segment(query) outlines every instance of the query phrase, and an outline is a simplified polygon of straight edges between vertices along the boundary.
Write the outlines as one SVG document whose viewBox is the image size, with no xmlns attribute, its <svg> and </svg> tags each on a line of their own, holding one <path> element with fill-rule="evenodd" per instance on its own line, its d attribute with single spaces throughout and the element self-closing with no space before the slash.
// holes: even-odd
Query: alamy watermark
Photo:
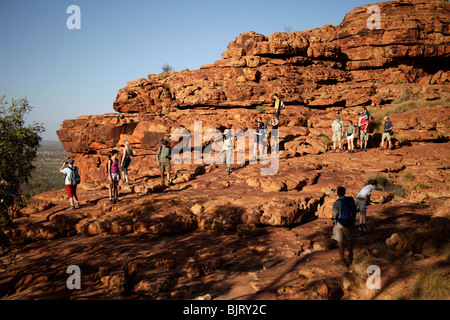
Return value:
<svg viewBox="0 0 450 320">
<path fill-rule="evenodd" d="M 371 14 L 367 20 L 366 23 L 367 28 L 371 30 L 374 29 L 381 29 L 381 11 L 378 5 L 370 5 L 367 9 L 366 13 Z"/>
<path fill-rule="evenodd" d="M 81 29 L 81 10 L 79 6 L 75 5 L 71 5 L 67 7 L 66 12 L 68 14 L 72 14 L 67 18 L 66 23 L 66 27 L 70 30 L 72 30 L 77 29 L 77 30 Z"/>
<path fill-rule="evenodd" d="M 76 289 L 81 289 L 81 270 L 79 266 L 75 265 L 71 265 L 66 269 L 66 273 L 71 274 L 68 278 L 66 282 L 66 284 L 67 288 L 71 290 Z"/>
<path fill-rule="evenodd" d="M 370 265 L 366 270 L 369 275 L 370 275 L 366 281 L 366 287 L 369 289 L 381 289 L 381 270 L 379 266 L 374 265 Z"/>
</svg>

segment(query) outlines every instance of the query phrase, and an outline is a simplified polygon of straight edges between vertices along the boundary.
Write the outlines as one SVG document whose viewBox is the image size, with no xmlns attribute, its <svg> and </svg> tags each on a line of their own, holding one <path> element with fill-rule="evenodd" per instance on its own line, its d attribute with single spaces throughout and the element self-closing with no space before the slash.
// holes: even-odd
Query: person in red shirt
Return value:
<svg viewBox="0 0 450 320">
<path fill-rule="evenodd" d="M 364 115 L 364 116 L 360 123 L 361 124 L 360 131 L 360 138 L 359 136 L 360 142 L 360 149 L 366 151 L 367 151 L 367 143 L 369 138 L 369 134 L 368 130 L 369 126 L 369 117 L 366 115 Z"/>
</svg>

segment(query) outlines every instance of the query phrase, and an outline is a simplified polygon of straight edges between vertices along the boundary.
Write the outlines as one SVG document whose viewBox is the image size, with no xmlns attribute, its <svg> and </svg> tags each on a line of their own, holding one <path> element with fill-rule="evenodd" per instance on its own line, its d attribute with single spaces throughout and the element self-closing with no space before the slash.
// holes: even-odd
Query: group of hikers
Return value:
<svg viewBox="0 0 450 320">
<path fill-rule="evenodd" d="M 333 152 L 343 152 L 343 145 L 342 141 L 346 136 L 348 152 L 353 153 L 356 151 L 354 143 L 355 138 L 358 137 L 360 143 L 359 147 L 361 151 L 367 151 L 367 146 L 369 138 L 369 126 L 371 122 L 371 117 L 369 112 L 365 106 L 364 106 L 359 118 L 357 128 L 354 125 L 352 120 L 348 120 L 348 125 L 346 133 L 345 130 L 345 125 L 339 114 L 336 117 L 331 126 L 332 132 Z M 383 120 L 384 122 L 381 144 L 379 149 L 384 150 L 385 141 L 389 149 L 393 149 L 393 146 L 391 137 L 393 134 L 393 125 L 388 116 L 385 116 Z"/>
<path fill-rule="evenodd" d="M 128 176 L 128 168 L 131 162 L 131 158 L 133 155 L 133 151 L 126 139 L 122 151 L 122 156 L 119 165 L 119 151 L 115 150 L 112 150 L 108 160 L 106 168 L 109 185 L 109 202 L 114 203 L 118 202 L 119 189 L 118 184 L 122 179 L 124 184 L 129 185 Z M 74 160 L 68 157 L 59 171 L 65 175 L 65 185 L 70 204 L 69 210 L 79 209 L 80 205 L 77 194 L 77 186 L 80 182 L 79 168 L 74 165 Z"/>
<path fill-rule="evenodd" d="M 109 202 L 114 204 L 118 202 L 119 188 L 118 184 L 122 180 L 124 185 L 129 185 L 128 170 L 133 155 L 133 151 L 128 141 L 126 139 L 121 153 L 122 155 L 119 161 L 119 151 L 115 149 L 111 151 L 106 167 L 107 178 L 109 182 Z M 70 203 L 68 210 L 72 210 L 80 208 L 80 205 L 77 194 L 77 186 L 80 182 L 79 168 L 74 165 L 74 161 L 72 158 L 68 157 L 59 171 L 65 175 L 65 183 L 67 195 Z M 167 177 L 167 181 L 170 182 L 171 160 L 171 152 L 172 150 L 168 141 L 163 139 L 161 146 L 158 149 L 156 156 L 162 179 L 162 183 L 165 184 L 165 176 Z"/>
<path fill-rule="evenodd" d="M 337 188 L 337 196 L 340 198 L 333 203 L 332 218 L 334 222 L 332 239 L 337 241 L 340 258 L 339 265 L 348 267 L 352 262 L 353 256 L 352 238 L 349 229 L 355 224 L 357 211 L 359 214 L 359 231 L 371 231 L 366 222 L 367 205 L 370 201 L 371 192 L 377 188 L 376 180 L 371 180 L 360 190 L 355 199 L 346 196 L 346 189 L 342 187 Z M 119 161 L 119 151 L 112 149 L 106 168 L 109 183 L 109 201 L 115 204 L 118 200 L 118 183 L 122 178 L 124 184 L 128 184 L 128 170 L 133 152 L 128 141 L 125 140 L 121 152 L 122 156 Z M 368 129 L 371 117 L 369 112 L 364 106 L 356 128 L 349 119 L 346 135 L 349 153 L 355 152 L 354 144 L 355 134 L 359 137 L 361 150 L 367 151 Z M 67 193 L 70 203 L 69 211 L 81 207 L 75 190 L 80 180 L 78 167 L 74 165 L 73 159 L 68 158 L 60 170 L 64 174 Z M 163 185 L 170 184 L 171 178 L 171 163 L 172 149 L 168 140 L 164 138 L 156 153 L 156 161 L 160 171 Z M 231 171 L 231 161 L 234 149 L 234 136 L 230 129 L 225 129 L 223 135 L 223 143 L 222 152 L 227 176 Z M 266 146 L 265 141 L 267 134 L 267 126 L 259 116 L 256 121 L 255 134 L 254 154 L 262 154 Z M 333 151 L 342 152 L 342 143 L 345 125 L 338 114 L 332 125 Z M 274 115 L 269 124 L 274 129 L 278 128 L 280 113 L 285 107 L 278 95 L 273 94 L 275 110 Z M 384 119 L 384 129 L 380 149 L 384 149 L 384 141 L 388 142 L 389 148 L 393 148 L 391 140 L 393 126 L 387 115 Z M 348 260 L 345 259 L 344 248 L 345 244 L 348 250 Z"/>
</svg>

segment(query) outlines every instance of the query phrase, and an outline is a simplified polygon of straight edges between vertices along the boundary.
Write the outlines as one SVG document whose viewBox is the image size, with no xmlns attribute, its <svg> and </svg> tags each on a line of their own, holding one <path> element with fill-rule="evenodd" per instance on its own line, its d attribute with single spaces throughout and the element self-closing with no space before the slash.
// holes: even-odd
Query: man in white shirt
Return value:
<svg viewBox="0 0 450 320">
<path fill-rule="evenodd" d="M 368 231 L 372 230 L 366 225 L 366 219 L 367 205 L 370 201 L 370 196 L 372 191 L 376 189 L 377 185 L 377 181 L 375 180 L 369 180 L 367 185 L 363 187 L 357 195 L 355 200 L 357 209 L 360 213 L 360 223 L 359 230 L 364 231 Z"/>
<path fill-rule="evenodd" d="M 338 152 L 342 152 L 342 139 L 344 135 L 344 124 L 342 120 L 341 119 L 340 115 L 337 115 L 336 120 L 333 121 L 332 126 L 332 132 L 333 150 L 335 153 L 337 142 L 339 146 Z"/>
<path fill-rule="evenodd" d="M 74 160 L 70 158 L 65 161 L 60 170 L 65 176 L 65 183 L 66 189 L 70 204 L 68 210 L 72 210 L 80 208 L 80 205 L 77 194 L 77 183 L 80 183 L 76 179 L 77 175 L 79 178 L 79 171 L 78 167 L 74 165 Z"/>
</svg>

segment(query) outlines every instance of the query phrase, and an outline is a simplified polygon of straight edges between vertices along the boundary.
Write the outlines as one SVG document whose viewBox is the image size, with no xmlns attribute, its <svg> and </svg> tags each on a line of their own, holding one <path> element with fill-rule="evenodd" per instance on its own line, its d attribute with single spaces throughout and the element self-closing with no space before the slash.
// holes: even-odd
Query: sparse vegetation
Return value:
<svg viewBox="0 0 450 320">
<path fill-rule="evenodd" d="M 403 134 L 399 134 L 396 138 L 399 144 L 403 144 L 406 140 Z"/>
<path fill-rule="evenodd" d="M 385 243 L 378 243 L 373 250 L 369 251 L 362 255 L 357 256 L 355 259 L 355 263 L 358 264 L 368 265 L 380 263 L 381 260 L 386 259 L 390 261 L 394 259 L 395 257 L 391 250 L 387 247 Z"/>
<path fill-rule="evenodd" d="M 409 171 L 405 171 L 405 173 L 404 171 L 401 177 L 401 179 L 407 181 L 411 181 L 415 179 L 414 175 Z"/>
<path fill-rule="evenodd" d="M 416 189 L 422 190 L 424 189 L 428 189 L 428 186 L 421 182 L 420 182 L 416 185 Z"/>
<path fill-rule="evenodd" d="M 318 136 L 318 140 L 322 142 L 328 146 L 334 145 L 333 144 L 333 143 L 331 139 L 327 136 L 323 134 L 322 134 Z"/>
<path fill-rule="evenodd" d="M 420 300 L 450 300 L 450 275 L 444 270 L 437 268 L 430 267 L 424 269 L 418 275 L 418 279 L 414 285 L 413 290 L 413 298 Z"/>
<path fill-rule="evenodd" d="M 372 129 L 375 132 L 382 132 L 383 128 L 383 120 L 384 116 L 393 114 L 402 113 L 411 110 L 416 110 L 432 106 L 443 105 L 450 103 L 450 98 L 441 99 L 432 101 L 422 99 L 401 101 L 397 100 L 390 104 L 388 108 L 384 110 L 380 110 L 369 108 L 368 109 L 373 119 L 371 123 Z"/>
<path fill-rule="evenodd" d="M 169 73 L 174 71 L 174 68 L 170 65 L 167 63 L 163 65 L 162 66 L 162 73 Z"/>
<path fill-rule="evenodd" d="M 265 113 L 266 111 L 264 107 L 262 106 L 257 106 L 256 109 L 259 113 Z"/>
<path fill-rule="evenodd" d="M 402 197 L 406 197 L 408 194 L 408 190 L 402 186 L 394 184 L 392 181 L 385 177 L 381 175 L 375 174 L 377 175 L 371 175 L 370 174 L 366 181 L 373 180 L 377 181 L 377 186 L 384 192 L 391 192 L 398 196 Z"/>
<path fill-rule="evenodd" d="M 293 31 L 293 27 L 290 25 L 284 25 L 284 32 L 287 33 L 291 33 Z"/>
</svg>

